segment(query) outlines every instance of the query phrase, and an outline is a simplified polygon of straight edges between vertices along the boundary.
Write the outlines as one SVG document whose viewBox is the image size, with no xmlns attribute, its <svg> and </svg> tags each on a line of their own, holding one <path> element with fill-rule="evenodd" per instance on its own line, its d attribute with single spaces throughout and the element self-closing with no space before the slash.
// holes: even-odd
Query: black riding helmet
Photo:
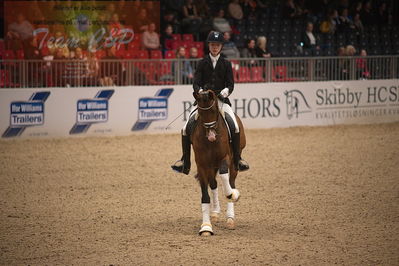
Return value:
<svg viewBox="0 0 399 266">
<path fill-rule="evenodd" d="M 207 43 L 213 42 L 215 43 L 219 43 L 223 45 L 224 43 L 224 38 L 223 33 L 215 31 L 211 31 L 208 36 L 206 42 L 207 40 Z"/>
</svg>

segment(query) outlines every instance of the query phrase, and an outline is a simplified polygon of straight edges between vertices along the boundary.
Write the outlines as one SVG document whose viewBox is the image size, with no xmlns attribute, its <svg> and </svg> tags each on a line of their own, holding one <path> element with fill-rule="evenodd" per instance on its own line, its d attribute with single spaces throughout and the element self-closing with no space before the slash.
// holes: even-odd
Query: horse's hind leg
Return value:
<svg viewBox="0 0 399 266">
<path fill-rule="evenodd" d="M 232 229 L 236 228 L 235 227 L 235 217 L 234 206 L 234 202 L 229 201 L 228 203 L 227 201 L 226 216 L 227 220 L 226 222 L 227 228 Z M 235 180 L 237 175 L 237 171 L 233 168 L 231 168 L 230 175 L 229 183 L 232 188 L 232 190 L 236 190 L 235 184 Z"/>
<path fill-rule="evenodd" d="M 201 188 L 202 196 L 201 203 L 202 210 L 203 220 L 199 234 L 205 236 L 213 235 L 212 224 L 211 226 L 210 215 L 210 198 L 208 192 L 208 182 L 207 178 L 204 178 L 204 173 L 199 173 L 199 180 Z"/>
<path fill-rule="evenodd" d="M 215 170 L 214 177 L 210 179 L 209 184 L 209 185 L 211 189 L 211 199 L 210 206 L 211 214 L 210 214 L 212 223 L 213 222 L 217 222 L 220 212 L 220 205 L 218 197 L 218 191 L 216 178 L 216 174 L 217 172 Z"/>
</svg>

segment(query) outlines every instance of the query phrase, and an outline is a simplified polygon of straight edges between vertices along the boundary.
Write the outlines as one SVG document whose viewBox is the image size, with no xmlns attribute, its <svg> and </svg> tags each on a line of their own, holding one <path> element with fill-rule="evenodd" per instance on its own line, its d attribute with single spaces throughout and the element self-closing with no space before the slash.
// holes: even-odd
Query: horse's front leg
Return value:
<svg viewBox="0 0 399 266">
<path fill-rule="evenodd" d="M 210 179 L 209 184 L 209 185 L 211 189 L 211 210 L 210 208 L 211 214 L 210 213 L 211 218 L 212 223 L 213 222 L 217 222 L 219 217 L 220 211 L 221 213 L 220 205 L 218 197 L 218 190 L 216 178 L 217 171 L 216 170 L 212 178 Z"/>
<path fill-rule="evenodd" d="M 202 196 L 201 202 L 202 214 L 203 218 L 201 228 L 199 232 L 200 235 L 205 236 L 213 235 L 212 224 L 211 226 L 210 215 L 210 198 L 208 192 L 208 181 L 207 176 L 199 171 L 199 180 L 201 188 Z"/>
<path fill-rule="evenodd" d="M 232 202 L 235 202 L 239 200 L 240 194 L 238 190 L 234 188 L 231 187 L 229 173 L 229 167 L 226 159 L 222 161 L 219 170 L 219 174 L 221 178 L 223 186 L 224 193 L 228 200 Z"/>
</svg>

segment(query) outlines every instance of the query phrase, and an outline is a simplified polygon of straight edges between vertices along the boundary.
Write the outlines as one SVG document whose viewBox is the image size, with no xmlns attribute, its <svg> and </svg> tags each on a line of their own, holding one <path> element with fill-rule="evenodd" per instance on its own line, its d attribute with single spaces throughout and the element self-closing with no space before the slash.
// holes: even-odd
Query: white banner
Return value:
<svg viewBox="0 0 399 266">
<path fill-rule="evenodd" d="M 106 135 L 127 135 L 134 132 L 175 133 L 180 131 L 192 107 L 193 99 L 191 86 L 134 86 L 124 87 L 17 89 L 0 89 L 0 132 L 3 138 L 32 137 L 44 136 L 55 137 Z M 324 125 L 392 122 L 399 121 L 399 81 L 395 80 L 370 80 L 366 81 L 271 83 L 236 84 L 235 89 L 230 98 L 233 109 L 241 118 L 246 128 L 261 128 Z"/>
</svg>

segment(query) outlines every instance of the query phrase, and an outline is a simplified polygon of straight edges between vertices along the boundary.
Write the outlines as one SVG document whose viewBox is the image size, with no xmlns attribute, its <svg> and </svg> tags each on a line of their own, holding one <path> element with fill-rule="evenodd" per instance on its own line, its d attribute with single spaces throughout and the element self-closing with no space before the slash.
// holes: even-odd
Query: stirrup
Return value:
<svg viewBox="0 0 399 266">
<path fill-rule="evenodd" d="M 247 162 L 245 160 L 241 159 L 240 158 L 238 165 L 238 171 L 245 171 L 249 170 L 249 166 Z"/>
<path fill-rule="evenodd" d="M 187 175 L 189 174 L 190 170 L 190 168 L 185 168 L 184 166 L 184 162 L 183 160 L 180 160 L 176 161 L 174 165 L 171 166 L 171 168 L 175 171 L 179 173 L 183 173 Z"/>
</svg>

